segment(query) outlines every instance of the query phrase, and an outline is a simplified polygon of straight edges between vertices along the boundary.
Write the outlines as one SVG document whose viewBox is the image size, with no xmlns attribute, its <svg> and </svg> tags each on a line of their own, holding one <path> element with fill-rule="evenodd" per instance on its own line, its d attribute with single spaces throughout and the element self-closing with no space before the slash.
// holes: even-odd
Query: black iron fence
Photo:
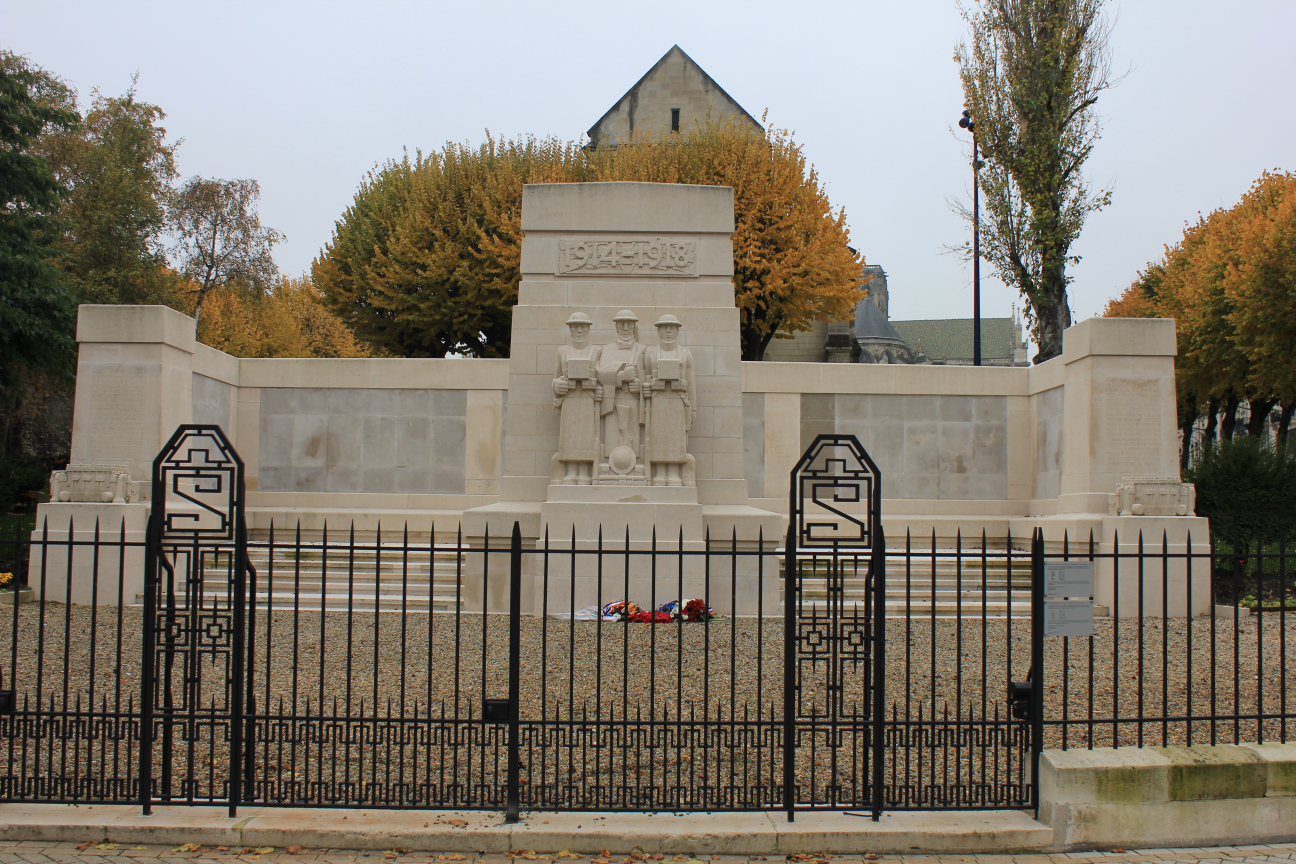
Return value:
<svg viewBox="0 0 1296 864">
<path fill-rule="evenodd" d="M 1033 763 L 1041 749 L 1292 740 L 1296 726 L 1295 561 L 1286 546 L 1194 545 L 1192 538 L 1118 538 L 1111 546 L 1027 537 L 883 538 L 877 522 L 794 520 L 789 538 L 667 538 L 485 537 L 327 527 L 242 534 L 237 459 L 210 444 L 197 459 L 192 439 L 156 467 L 179 519 L 138 537 L 125 525 L 41 525 L 34 537 L 6 541 L 8 557 L 28 555 L 33 602 L 0 609 L 0 801 L 347 807 L 603 810 L 881 810 L 1034 807 Z M 1045 636 L 1044 570 L 1058 562 L 1093 561 L 1099 613 L 1088 636 Z M 850 495 L 839 489 L 819 497 L 845 513 Z"/>
</svg>

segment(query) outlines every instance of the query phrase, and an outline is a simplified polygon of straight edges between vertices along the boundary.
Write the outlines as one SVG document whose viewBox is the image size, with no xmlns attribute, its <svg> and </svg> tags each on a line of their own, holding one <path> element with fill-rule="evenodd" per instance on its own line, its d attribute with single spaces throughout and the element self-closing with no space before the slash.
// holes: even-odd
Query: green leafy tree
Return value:
<svg viewBox="0 0 1296 864">
<path fill-rule="evenodd" d="M 74 358 L 73 330 L 75 313 L 71 297 L 62 285 L 56 263 L 59 226 L 55 216 L 62 191 L 47 163 L 34 150 L 35 141 L 48 129 L 71 129 L 77 121 L 74 112 L 45 103 L 40 97 L 42 88 L 49 90 L 49 80 L 42 81 L 42 74 L 21 58 L 8 53 L 0 58 L 0 386 L 11 387 L 21 366 L 35 366 L 70 372 Z"/>
<path fill-rule="evenodd" d="M 982 249 L 1006 285 L 1017 287 L 1029 303 L 1034 336 L 1039 346 L 1036 364 L 1062 354 L 1062 333 L 1071 324 L 1066 266 L 1078 260 L 1070 251 L 1088 215 L 1109 204 L 1111 191 L 1094 192 L 1081 173 L 1101 134 L 1094 107 L 1101 92 L 1112 87 L 1108 47 L 1110 28 L 1102 11 L 1103 0 L 983 0 L 962 12 L 970 30 L 970 42 L 961 43 L 955 53 L 965 99 L 984 166 L 977 172 L 983 202 Z M 970 220 L 972 212 L 957 204 L 958 211 Z"/>
<path fill-rule="evenodd" d="M 97 94 L 77 129 L 44 135 L 39 147 L 66 191 L 60 215 L 64 228 L 60 243 L 64 254 L 60 265 L 67 283 L 82 303 L 155 303 L 168 301 L 175 281 L 167 269 L 164 246 L 167 219 L 166 204 L 176 177 L 175 154 L 179 142 L 167 144 L 166 130 L 159 125 L 165 115 L 159 107 L 136 100 L 133 86 L 121 97 L 107 97 Z"/>
</svg>

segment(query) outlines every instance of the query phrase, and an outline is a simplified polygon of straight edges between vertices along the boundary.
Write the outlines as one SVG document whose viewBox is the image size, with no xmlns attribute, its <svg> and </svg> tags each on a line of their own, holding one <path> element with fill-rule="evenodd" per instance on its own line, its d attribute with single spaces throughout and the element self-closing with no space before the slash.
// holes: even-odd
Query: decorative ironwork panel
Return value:
<svg viewBox="0 0 1296 864">
<path fill-rule="evenodd" d="M 819 435 L 792 470 L 789 529 L 785 562 L 787 652 L 793 692 L 785 697 L 785 762 L 795 764 L 798 774 L 787 779 L 784 806 L 790 811 L 800 807 L 861 807 L 880 814 L 882 740 L 879 708 L 884 687 L 882 672 L 885 541 L 879 528 L 880 476 L 876 466 L 855 436 Z"/>
<path fill-rule="evenodd" d="M 248 588 L 243 463 L 219 426 L 184 425 L 179 427 L 154 461 L 145 581 L 145 629 L 150 647 L 144 663 L 144 728 L 146 739 L 141 757 L 141 772 L 150 782 L 140 798 L 147 811 L 152 802 L 228 803 L 233 810 L 241 799 L 242 723 L 245 662 L 249 619 L 246 598 Z"/>
<path fill-rule="evenodd" d="M 879 470 L 854 435 L 819 435 L 803 455 L 792 471 L 790 512 L 796 531 L 796 545 L 799 550 L 865 550 L 873 547 L 880 501 Z"/>
</svg>

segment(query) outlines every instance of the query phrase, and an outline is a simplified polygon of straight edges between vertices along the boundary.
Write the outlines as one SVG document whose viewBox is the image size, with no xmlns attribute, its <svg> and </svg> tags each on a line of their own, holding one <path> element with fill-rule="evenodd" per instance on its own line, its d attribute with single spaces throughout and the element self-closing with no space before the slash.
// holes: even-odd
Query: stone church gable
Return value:
<svg viewBox="0 0 1296 864">
<path fill-rule="evenodd" d="M 664 130 L 685 131 L 693 127 L 694 123 L 705 123 L 708 114 L 717 121 L 735 115 L 741 123 L 750 123 L 754 130 L 762 131 L 761 125 L 731 97 L 694 61 L 676 44 L 588 130 L 591 147 L 612 146 L 628 140 L 636 131 L 652 135 Z"/>
</svg>

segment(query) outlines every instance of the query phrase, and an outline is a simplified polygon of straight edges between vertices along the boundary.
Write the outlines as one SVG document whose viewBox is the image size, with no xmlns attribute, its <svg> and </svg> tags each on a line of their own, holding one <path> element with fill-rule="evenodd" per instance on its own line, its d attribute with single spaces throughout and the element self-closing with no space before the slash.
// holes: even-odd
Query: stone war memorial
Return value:
<svg viewBox="0 0 1296 864">
<path fill-rule="evenodd" d="M 56 538 L 73 516 L 77 531 L 91 531 L 95 519 L 143 539 L 151 461 L 178 423 L 215 423 L 223 428 L 246 464 L 249 529 L 385 529 L 503 539 L 518 522 L 526 544 L 633 544 L 780 543 L 786 532 L 790 469 L 818 433 L 855 434 L 882 472 L 882 521 L 891 539 L 910 535 L 950 545 L 960 536 L 1026 545 L 1037 527 L 1048 543 L 1133 551 L 1140 536 L 1166 538 L 1172 551 L 1204 550 L 1209 531 L 1178 479 L 1172 320 L 1089 319 L 1066 331 L 1063 356 L 1029 369 L 741 361 L 732 276 L 733 195 L 728 188 L 636 183 L 528 185 L 523 194 L 521 278 L 509 359 L 238 359 L 196 343 L 193 320 L 163 307 L 82 306 L 72 460 L 39 515 Z M 1114 598 L 1109 561 L 1098 561 L 1095 607 L 1136 615 L 1138 597 Z M 1181 560 L 1167 572 L 1169 613 L 1183 615 L 1189 592 Z M 1210 608 L 1205 570 L 1198 569 L 1193 613 Z M 1159 614 L 1160 586 L 1144 597 L 1144 614 Z"/>
<path fill-rule="evenodd" d="M 1216 548 L 1178 471 L 1173 321 L 1091 318 L 1065 331 L 1064 354 L 1034 367 L 742 362 L 734 283 L 734 190 L 668 183 L 526 185 L 522 199 L 521 276 L 508 359 L 237 359 L 195 342 L 195 321 L 165 307 L 81 306 L 72 462 L 55 473 L 26 551 L 32 600 L 0 615 L 2 649 L 0 820 L 36 839 L 74 830 L 136 843 L 155 809 L 203 804 L 220 843 L 240 829 L 326 847 L 567 850 L 566 855 L 645 850 L 750 854 L 1058 850 L 1291 839 L 1296 819 L 1290 649 L 1296 617 L 1219 602 L 1245 583 L 1248 551 Z M 636 812 L 672 816 L 667 827 L 627 827 Z M 299 809 L 329 809 L 303 829 Z M 40 810 L 76 803 L 72 818 Z"/>
</svg>

